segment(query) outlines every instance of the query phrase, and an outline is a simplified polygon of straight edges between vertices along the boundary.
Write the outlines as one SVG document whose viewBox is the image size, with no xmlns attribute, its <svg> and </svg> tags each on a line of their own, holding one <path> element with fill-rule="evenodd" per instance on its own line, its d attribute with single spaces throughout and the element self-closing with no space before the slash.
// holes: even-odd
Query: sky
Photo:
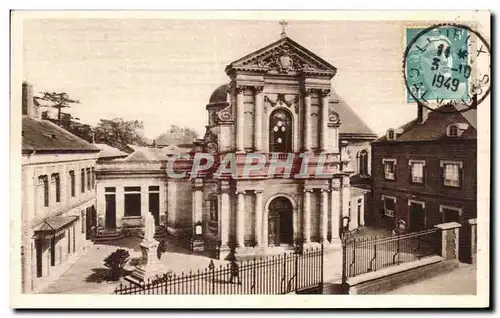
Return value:
<svg viewBox="0 0 500 318">
<path fill-rule="evenodd" d="M 277 20 L 194 20 L 150 19 L 26 19 L 23 25 L 23 77 L 34 86 L 35 92 L 48 91 L 65 92 L 82 102 L 74 106 L 68 111 L 82 122 L 94 125 L 102 118 L 108 119 L 117 117 L 143 121 L 145 137 L 154 138 L 164 132 L 173 124 L 193 128 L 202 135 L 208 120 L 205 107 L 213 90 L 229 80 L 223 69 L 230 63 L 279 39 L 281 28 Z M 331 82 L 333 88 L 376 134 L 380 135 L 407 122 L 416 116 L 416 105 L 406 103 L 402 68 L 403 62 L 405 21 L 300 21 L 288 20 L 287 33 L 289 37 L 336 67 L 338 72 Z"/>
</svg>

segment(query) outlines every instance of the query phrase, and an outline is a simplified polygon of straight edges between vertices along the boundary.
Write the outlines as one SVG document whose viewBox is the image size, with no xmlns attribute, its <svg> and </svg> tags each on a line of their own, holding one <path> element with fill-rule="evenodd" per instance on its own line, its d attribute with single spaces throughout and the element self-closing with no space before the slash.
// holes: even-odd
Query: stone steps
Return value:
<svg viewBox="0 0 500 318">
<path fill-rule="evenodd" d="M 113 241 L 118 240 L 124 237 L 124 235 L 120 232 L 115 230 L 103 229 L 105 230 L 100 230 L 92 240 L 95 243 L 99 243 Z"/>
<path fill-rule="evenodd" d="M 156 226 L 154 238 L 156 239 L 160 239 L 165 238 L 168 234 L 166 228 L 162 226 Z M 137 234 L 138 237 L 142 238 L 144 237 L 144 233 L 142 231 Z"/>
</svg>

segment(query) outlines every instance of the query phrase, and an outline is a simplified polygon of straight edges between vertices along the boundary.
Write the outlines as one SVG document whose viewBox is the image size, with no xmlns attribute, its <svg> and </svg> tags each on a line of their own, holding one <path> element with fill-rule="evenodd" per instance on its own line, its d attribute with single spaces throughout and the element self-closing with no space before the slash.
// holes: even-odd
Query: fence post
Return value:
<svg viewBox="0 0 500 318">
<path fill-rule="evenodd" d="M 321 246 L 321 258 L 320 263 L 321 269 L 320 267 L 321 272 L 321 276 L 320 287 L 321 294 L 323 294 L 324 282 L 324 245 L 322 241 Z"/>
<path fill-rule="evenodd" d="M 252 270 L 253 274 L 253 280 L 251 290 L 252 288 L 252 293 L 255 294 L 256 282 L 256 259 L 254 256 L 253 263 L 253 272 Z"/>
<path fill-rule="evenodd" d="M 342 238 L 342 242 L 341 240 L 342 246 L 342 279 L 341 283 L 342 293 L 345 294 L 348 292 L 347 279 L 347 243 L 345 238 Z"/>
<path fill-rule="evenodd" d="M 286 289 L 286 265 L 287 255 L 288 254 L 284 253 L 283 260 L 283 266 L 282 272 L 283 270 L 281 281 L 281 293 L 285 293 L 284 292 Z"/>
<path fill-rule="evenodd" d="M 298 260 L 299 254 L 297 253 L 295 253 L 295 293 L 297 293 L 298 287 L 298 275 L 299 271 L 298 266 Z"/>
<path fill-rule="evenodd" d="M 209 265 L 209 269 L 211 273 L 211 294 L 215 294 L 215 267 L 213 261 L 214 260 L 211 260 Z"/>
</svg>

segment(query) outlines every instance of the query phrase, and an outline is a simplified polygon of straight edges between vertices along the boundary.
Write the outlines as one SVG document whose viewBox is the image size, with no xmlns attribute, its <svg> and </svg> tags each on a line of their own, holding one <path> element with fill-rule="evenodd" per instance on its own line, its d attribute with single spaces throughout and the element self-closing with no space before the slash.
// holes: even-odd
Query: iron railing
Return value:
<svg viewBox="0 0 500 318">
<path fill-rule="evenodd" d="M 306 290 L 316 290 L 323 287 L 323 245 L 322 247 L 305 250 L 301 253 L 291 253 L 246 261 L 239 262 L 237 272 L 239 279 L 235 277 L 235 269 L 231 264 L 221 265 L 217 268 L 212 261 L 207 268 L 193 272 L 177 274 L 166 274 L 147 281 L 142 285 L 130 283 L 122 283 L 115 289 L 114 293 L 123 295 L 138 294 L 286 294 L 296 292 L 302 292 Z"/>
<path fill-rule="evenodd" d="M 383 238 L 377 237 L 347 239 L 343 241 L 343 277 L 347 278 L 375 271 L 384 268 L 421 259 L 421 258 L 441 254 L 441 232 L 437 229 L 431 229 L 420 232 L 412 233 L 403 235 Z"/>
</svg>

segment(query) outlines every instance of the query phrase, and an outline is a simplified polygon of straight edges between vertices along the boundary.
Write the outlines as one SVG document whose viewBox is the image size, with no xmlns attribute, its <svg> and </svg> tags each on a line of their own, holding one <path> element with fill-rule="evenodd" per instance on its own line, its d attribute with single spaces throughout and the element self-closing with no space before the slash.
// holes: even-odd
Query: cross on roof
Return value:
<svg viewBox="0 0 500 318">
<path fill-rule="evenodd" d="M 287 36 L 286 33 L 286 27 L 288 26 L 288 22 L 284 20 L 282 20 L 278 23 L 282 26 L 282 30 L 281 35 L 282 37 L 286 37 Z"/>
</svg>

